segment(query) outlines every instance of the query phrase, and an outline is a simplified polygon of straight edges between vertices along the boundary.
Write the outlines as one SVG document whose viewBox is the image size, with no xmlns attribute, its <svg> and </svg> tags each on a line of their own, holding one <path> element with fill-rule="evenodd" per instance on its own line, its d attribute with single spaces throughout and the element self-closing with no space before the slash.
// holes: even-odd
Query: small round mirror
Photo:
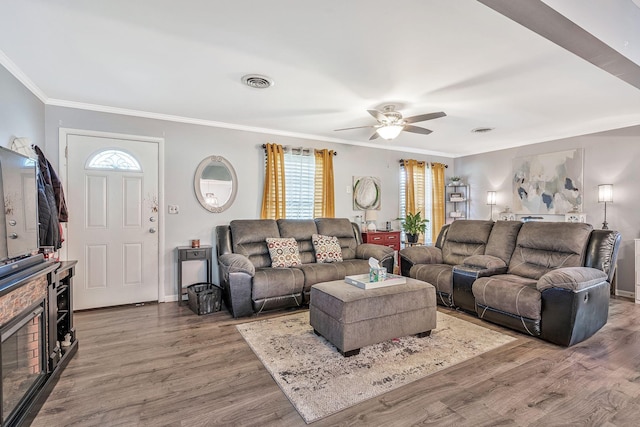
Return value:
<svg viewBox="0 0 640 427">
<path fill-rule="evenodd" d="M 195 173 L 194 180 L 194 188 L 197 199 L 204 208 L 211 212 L 218 213 L 223 211 L 231 206 L 236 196 L 237 188 L 237 179 L 235 171 L 231 164 L 224 157 L 218 156 L 210 156 L 201 161 Z"/>
</svg>

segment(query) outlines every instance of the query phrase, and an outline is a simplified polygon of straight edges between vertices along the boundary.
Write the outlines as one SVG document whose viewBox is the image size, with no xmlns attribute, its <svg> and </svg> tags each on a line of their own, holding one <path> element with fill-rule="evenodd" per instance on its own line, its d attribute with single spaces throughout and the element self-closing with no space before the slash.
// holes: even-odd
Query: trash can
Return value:
<svg viewBox="0 0 640 427">
<path fill-rule="evenodd" d="M 221 310 L 222 288 L 214 283 L 196 283 L 187 287 L 188 303 L 189 308 L 195 313 L 199 315 L 208 314 Z"/>
</svg>

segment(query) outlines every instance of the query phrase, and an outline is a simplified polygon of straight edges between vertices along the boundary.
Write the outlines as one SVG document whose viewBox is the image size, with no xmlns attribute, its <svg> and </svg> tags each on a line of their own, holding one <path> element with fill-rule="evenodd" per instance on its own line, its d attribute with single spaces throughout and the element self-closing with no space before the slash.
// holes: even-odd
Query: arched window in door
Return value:
<svg viewBox="0 0 640 427">
<path fill-rule="evenodd" d="M 116 170 L 138 172 L 142 171 L 140 164 L 134 156 L 124 151 L 115 149 L 105 149 L 91 155 L 86 163 L 85 169 Z"/>
</svg>

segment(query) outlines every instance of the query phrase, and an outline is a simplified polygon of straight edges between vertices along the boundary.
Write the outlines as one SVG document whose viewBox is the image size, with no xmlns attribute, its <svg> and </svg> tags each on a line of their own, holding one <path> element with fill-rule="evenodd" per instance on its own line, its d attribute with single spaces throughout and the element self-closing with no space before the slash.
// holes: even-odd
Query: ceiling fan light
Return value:
<svg viewBox="0 0 640 427">
<path fill-rule="evenodd" d="M 386 126 L 379 127 L 376 131 L 381 138 L 388 140 L 393 140 L 399 135 L 402 130 L 404 126 L 400 125 L 384 125 Z"/>
</svg>

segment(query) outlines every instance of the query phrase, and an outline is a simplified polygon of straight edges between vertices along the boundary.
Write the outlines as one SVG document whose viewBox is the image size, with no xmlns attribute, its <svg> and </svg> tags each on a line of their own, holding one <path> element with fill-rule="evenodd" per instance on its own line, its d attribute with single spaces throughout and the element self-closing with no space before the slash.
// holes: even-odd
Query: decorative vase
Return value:
<svg viewBox="0 0 640 427">
<path fill-rule="evenodd" d="M 411 234 L 407 233 L 406 235 L 408 244 L 409 243 L 417 243 L 419 234 Z"/>
</svg>

